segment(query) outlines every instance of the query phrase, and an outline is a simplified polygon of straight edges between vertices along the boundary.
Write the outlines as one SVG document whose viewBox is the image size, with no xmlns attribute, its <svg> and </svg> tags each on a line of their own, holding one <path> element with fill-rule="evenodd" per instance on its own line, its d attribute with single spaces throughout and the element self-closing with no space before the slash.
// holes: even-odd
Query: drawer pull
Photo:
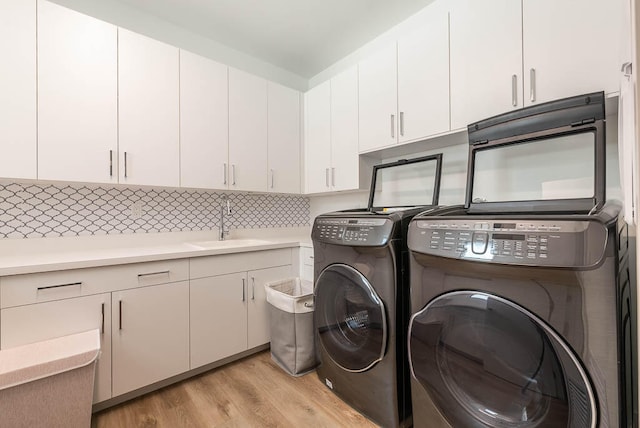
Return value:
<svg viewBox="0 0 640 428">
<path fill-rule="evenodd" d="M 78 286 L 82 285 L 82 282 L 73 282 L 75 283 L 70 283 L 57 285 L 40 287 L 37 288 L 38 291 L 41 291 L 53 289 L 65 287 Z"/>
<path fill-rule="evenodd" d="M 154 272 L 152 273 L 138 274 L 138 278 L 142 278 L 159 275 L 169 275 L 171 271 L 167 270 L 165 271 Z"/>
</svg>

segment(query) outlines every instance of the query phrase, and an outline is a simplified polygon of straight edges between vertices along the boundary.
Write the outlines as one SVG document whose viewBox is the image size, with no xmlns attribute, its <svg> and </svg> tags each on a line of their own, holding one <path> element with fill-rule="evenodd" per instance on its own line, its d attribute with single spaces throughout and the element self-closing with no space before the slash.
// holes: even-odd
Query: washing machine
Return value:
<svg viewBox="0 0 640 428">
<path fill-rule="evenodd" d="M 409 226 L 411 319 L 407 331 L 414 427 L 562 427 L 581 428 L 637 426 L 635 284 L 629 266 L 630 257 L 627 227 L 619 216 L 621 205 L 614 201 L 604 202 L 604 94 L 596 93 L 541 105 L 471 125 L 468 182 L 465 205 L 415 216 Z M 518 174 L 527 169 L 527 180 Z"/>
<path fill-rule="evenodd" d="M 441 168 L 442 154 L 375 166 L 368 209 L 335 212 L 318 216 L 313 224 L 312 236 L 314 251 L 314 323 L 319 364 L 317 373 L 321 381 L 345 402 L 379 425 L 386 427 L 400 427 L 411 426 L 411 408 L 406 341 L 406 336 L 409 314 L 408 310 L 406 266 L 407 258 L 406 235 L 409 222 L 415 214 L 437 206 Z"/>
</svg>

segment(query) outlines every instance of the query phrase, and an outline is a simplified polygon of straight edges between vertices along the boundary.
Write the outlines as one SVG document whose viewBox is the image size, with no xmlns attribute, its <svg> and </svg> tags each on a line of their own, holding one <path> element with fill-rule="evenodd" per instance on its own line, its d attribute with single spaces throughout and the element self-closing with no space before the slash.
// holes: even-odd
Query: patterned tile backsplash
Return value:
<svg viewBox="0 0 640 428">
<path fill-rule="evenodd" d="M 160 232 L 217 230 L 219 221 L 222 196 L 228 195 L 233 213 L 227 217 L 231 228 L 272 228 L 308 226 L 310 222 L 310 201 L 307 197 L 295 195 L 276 195 L 244 193 L 231 193 L 202 190 L 139 188 L 102 185 L 23 183 L 0 181 L 0 238 L 28 238 Z"/>
</svg>

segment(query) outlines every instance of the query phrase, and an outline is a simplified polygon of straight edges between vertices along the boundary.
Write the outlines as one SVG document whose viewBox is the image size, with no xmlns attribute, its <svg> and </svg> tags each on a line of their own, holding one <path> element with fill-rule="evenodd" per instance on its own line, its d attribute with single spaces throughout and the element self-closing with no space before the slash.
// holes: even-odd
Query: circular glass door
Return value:
<svg viewBox="0 0 640 428">
<path fill-rule="evenodd" d="M 321 344 L 333 361 L 345 370 L 356 372 L 367 370 L 381 360 L 385 353 L 387 333 L 385 308 L 383 303 L 365 277 L 359 272 L 350 266 L 342 264 L 334 264 L 323 270 L 318 276 L 315 287 L 314 309 L 315 327 Z"/>
<path fill-rule="evenodd" d="M 519 428 L 542 427 L 595 427 L 597 418 L 593 391 L 583 368 L 573 352 L 555 332 L 536 316 L 513 302 L 485 293 L 470 291 L 459 291 L 445 294 L 431 301 L 426 307 L 411 318 L 409 329 L 409 354 L 411 374 L 429 394 L 443 416 L 454 426 L 478 426 Z"/>
</svg>

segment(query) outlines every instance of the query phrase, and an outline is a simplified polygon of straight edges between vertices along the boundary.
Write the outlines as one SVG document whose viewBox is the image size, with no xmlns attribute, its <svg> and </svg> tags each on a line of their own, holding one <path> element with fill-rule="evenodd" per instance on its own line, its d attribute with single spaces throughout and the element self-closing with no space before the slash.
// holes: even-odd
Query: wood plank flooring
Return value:
<svg viewBox="0 0 640 428">
<path fill-rule="evenodd" d="M 271 360 L 269 351 L 265 351 L 246 358 L 95 414 L 92 420 L 92 428 L 123 427 L 186 427 L 328 427 L 378 427 L 346 404 L 321 383 L 315 372 L 299 377 L 289 376 Z"/>
</svg>

